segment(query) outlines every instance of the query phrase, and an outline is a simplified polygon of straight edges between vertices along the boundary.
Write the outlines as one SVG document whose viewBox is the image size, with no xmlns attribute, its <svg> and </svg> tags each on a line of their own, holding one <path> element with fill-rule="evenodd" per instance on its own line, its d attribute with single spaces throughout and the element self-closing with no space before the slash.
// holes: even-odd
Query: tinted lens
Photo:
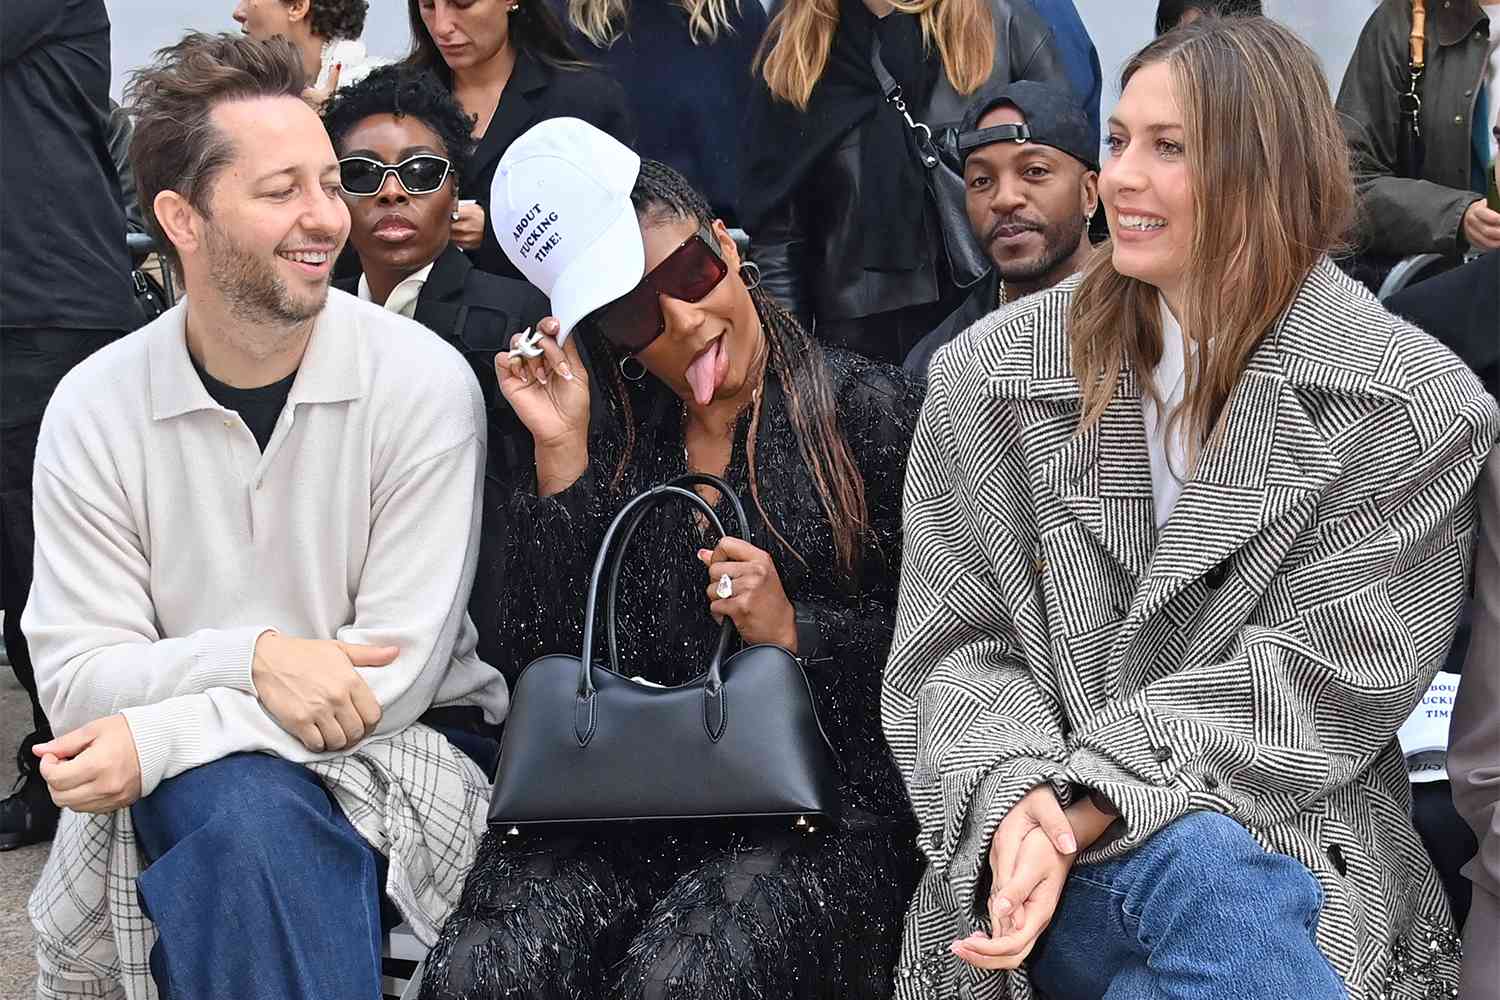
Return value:
<svg viewBox="0 0 1500 1000">
<path fill-rule="evenodd" d="M 448 163 L 439 157 L 420 155 L 406 161 L 398 168 L 398 177 L 409 194 L 419 194 L 430 193 L 438 189 L 445 179 L 448 171 Z"/>
<path fill-rule="evenodd" d="M 644 281 L 633 290 L 600 311 L 597 322 L 602 335 L 616 346 L 630 353 L 638 352 L 655 340 L 663 330 L 662 317 L 654 289 Z"/>
<path fill-rule="evenodd" d="M 700 232 L 680 247 L 653 270 L 646 280 L 660 293 L 687 302 L 698 302 L 709 294 L 727 274 L 727 265 L 709 245 Z"/>
<path fill-rule="evenodd" d="M 383 170 L 381 165 L 371 160 L 356 157 L 339 161 L 341 186 L 351 194 L 369 195 L 377 191 L 383 178 Z"/>
</svg>

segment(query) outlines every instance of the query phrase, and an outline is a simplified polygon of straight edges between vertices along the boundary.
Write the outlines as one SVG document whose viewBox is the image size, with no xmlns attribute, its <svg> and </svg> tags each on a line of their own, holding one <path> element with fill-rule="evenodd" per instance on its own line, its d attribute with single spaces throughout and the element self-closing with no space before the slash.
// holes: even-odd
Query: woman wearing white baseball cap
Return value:
<svg viewBox="0 0 1500 1000">
<path fill-rule="evenodd" d="M 587 576 L 606 523 L 638 491 L 692 470 L 722 475 L 746 500 L 750 537 L 708 544 L 691 512 L 674 506 L 647 519 L 627 553 L 618 606 L 622 658 L 656 684 L 682 684 L 709 659 L 721 615 L 733 619 L 742 642 L 783 644 L 804 661 L 822 723 L 843 764 L 843 816 L 819 835 L 693 824 L 602 834 L 488 836 L 430 961 L 423 995 L 430 998 L 562 997 L 755 1000 L 816 996 L 859 1000 L 889 996 L 902 914 L 920 869 L 910 808 L 880 729 L 880 673 L 893 634 L 904 463 L 922 392 L 899 368 L 820 346 L 768 297 L 701 195 L 671 168 L 635 156 L 584 123 L 548 122 L 517 141 L 497 172 L 492 202 L 500 243 L 555 305 L 534 358 L 513 351 L 496 359 L 502 392 L 535 437 L 537 490 L 519 492 L 507 512 L 512 537 L 501 598 L 507 622 L 502 667 L 511 678 L 540 653 L 579 647 Z M 603 409 L 590 407 L 589 377 L 600 383 Z M 593 373 L 579 365 L 577 339 L 586 340 Z"/>
</svg>

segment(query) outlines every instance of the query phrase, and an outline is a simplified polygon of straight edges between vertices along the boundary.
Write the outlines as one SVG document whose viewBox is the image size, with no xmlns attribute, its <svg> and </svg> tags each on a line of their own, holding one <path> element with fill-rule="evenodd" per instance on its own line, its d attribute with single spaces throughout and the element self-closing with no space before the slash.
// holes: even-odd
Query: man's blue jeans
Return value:
<svg viewBox="0 0 1500 1000">
<path fill-rule="evenodd" d="M 1323 901 L 1322 888 L 1305 866 L 1290 857 L 1266 851 L 1236 821 L 1214 813 L 1193 813 L 1169 825 L 1128 856 L 1109 862 L 1076 866 L 1070 874 L 1055 916 L 1029 962 L 1033 983 L 1050 1000 L 1344 1000 L 1347 994 L 1339 978 L 1315 945 L 1314 936 Z"/>
<path fill-rule="evenodd" d="M 361 838 L 311 770 L 269 755 L 241 752 L 166 780 L 132 807 L 133 827 L 149 865 L 137 881 L 140 903 L 160 935 L 150 955 L 151 972 L 163 1000 L 377 1000 L 380 995 L 381 915 L 385 860 Z M 493 740 L 446 732 L 459 748 L 475 757 L 467 742 L 494 750 Z M 482 768 L 494 762 L 476 757 Z"/>
</svg>

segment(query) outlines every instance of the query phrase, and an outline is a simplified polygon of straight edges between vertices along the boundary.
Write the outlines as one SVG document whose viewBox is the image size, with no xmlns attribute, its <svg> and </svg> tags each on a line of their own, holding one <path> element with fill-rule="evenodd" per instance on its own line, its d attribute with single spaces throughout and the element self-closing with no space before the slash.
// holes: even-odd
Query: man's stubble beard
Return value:
<svg viewBox="0 0 1500 1000">
<path fill-rule="evenodd" d="M 1007 282 L 1033 282 L 1049 274 L 1076 251 L 1085 233 L 1088 223 L 1088 218 L 1080 214 L 1065 222 L 1047 226 L 1043 231 L 1044 244 L 1041 254 L 1032 261 L 1012 261 L 1004 263 L 991 258 L 1000 277 Z"/>
<path fill-rule="evenodd" d="M 309 325 L 327 304 L 328 282 L 310 299 L 298 300 L 275 269 L 275 262 L 267 262 L 241 247 L 227 232 L 210 222 L 211 236 L 207 245 L 211 279 L 234 319 L 242 323 L 224 333 L 250 356 L 262 360 L 283 352 L 304 336 Z"/>
</svg>

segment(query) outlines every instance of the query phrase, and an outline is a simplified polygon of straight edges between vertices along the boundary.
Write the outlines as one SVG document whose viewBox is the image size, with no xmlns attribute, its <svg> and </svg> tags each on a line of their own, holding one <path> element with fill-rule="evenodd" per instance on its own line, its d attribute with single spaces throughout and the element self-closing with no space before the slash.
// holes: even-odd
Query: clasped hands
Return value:
<svg viewBox="0 0 1500 1000">
<path fill-rule="evenodd" d="M 352 746 L 373 730 L 381 717 L 381 706 L 355 667 L 382 667 L 394 661 L 399 653 L 396 647 L 292 638 L 268 630 L 256 639 L 251 676 L 259 701 L 276 722 L 313 752 L 338 751 Z M 40 761 L 39 770 L 56 805 L 81 812 L 106 813 L 135 804 L 142 792 L 142 773 L 137 749 L 126 716 L 119 713 L 94 721 L 32 749 Z"/>
<path fill-rule="evenodd" d="M 967 964 L 986 970 L 1016 969 L 1025 961 L 1051 920 L 1077 853 L 1097 840 L 1117 817 L 1101 811 L 1086 798 L 1063 810 L 1049 784 L 1034 788 L 1009 811 L 995 832 L 989 852 L 991 887 L 987 902 L 991 933 L 980 931 L 952 943 L 949 949 Z"/>
</svg>

